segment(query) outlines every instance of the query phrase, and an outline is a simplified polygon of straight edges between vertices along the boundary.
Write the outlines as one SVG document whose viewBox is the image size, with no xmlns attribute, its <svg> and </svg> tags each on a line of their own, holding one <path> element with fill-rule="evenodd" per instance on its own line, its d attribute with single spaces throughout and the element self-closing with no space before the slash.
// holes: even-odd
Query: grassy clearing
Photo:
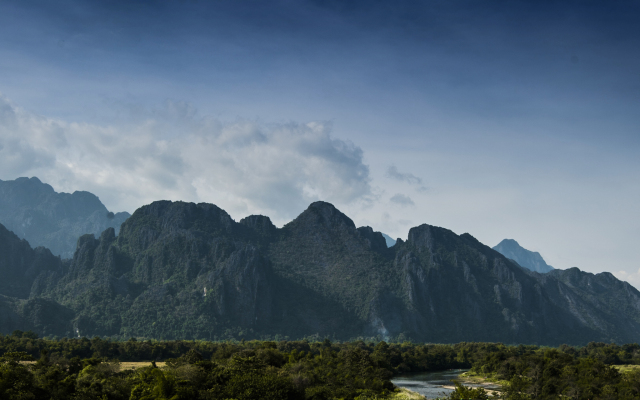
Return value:
<svg viewBox="0 0 640 400">
<path fill-rule="evenodd" d="M 623 373 L 636 371 L 639 370 L 640 370 L 640 365 L 614 365 L 615 368 L 619 370 L 619 372 Z"/>
<path fill-rule="evenodd" d="M 479 374 L 469 371 L 460 374 L 460 381 L 464 383 L 472 383 L 480 385 L 489 384 L 489 383 L 498 385 L 503 386 L 509 382 L 507 381 L 498 379 L 496 374 Z"/>
<path fill-rule="evenodd" d="M 119 362 L 120 370 L 126 370 L 137 369 L 152 366 L 151 361 L 145 361 L 143 362 Z M 18 363 L 25 365 L 36 364 L 36 361 L 21 361 Z M 166 366 L 166 362 L 156 362 L 157 367 L 161 368 Z"/>
<path fill-rule="evenodd" d="M 398 388 L 399 390 L 389 397 L 392 400 L 424 400 L 427 398 L 417 393 L 409 390 L 405 388 Z"/>
<path fill-rule="evenodd" d="M 137 369 L 152 366 L 151 361 L 146 361 L 142 362 L 121 362 L 120 365 L 120 370 L 126 370 Z M 167 363 L 163 362 L 156 362 L 156 366 L 160 368 L 165 367 Z"/>
</svg>

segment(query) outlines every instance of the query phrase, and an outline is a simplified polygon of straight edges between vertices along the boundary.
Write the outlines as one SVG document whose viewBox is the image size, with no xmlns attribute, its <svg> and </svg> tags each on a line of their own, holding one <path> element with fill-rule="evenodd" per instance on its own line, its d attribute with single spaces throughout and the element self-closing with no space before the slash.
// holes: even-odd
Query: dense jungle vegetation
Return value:
<svg viewBox="0 0 640 400">
<path fill-rule="evenodd" d="M 10 335 L 0 337 L 0 399 L 222 399 L 379 399 L 397 396 L 390 378 L 397 374 L 471 367 L 471 373 L 502 381 L 504 392 L 499 396 L 504 399 L 640 399 L 640 369 L 620 372 L 616 365 L 640 364 L 640 346 L 636 344 L 622 345 L 594 343 L 578 348 L 563 345 L 557 348 L 519 345 L 509 346 L 497 343 L 460 343 L 452 345 L 359 341 L 344 343 L 297 341 L 268 342 L 264 341 L 217 342 L 195 341 L 140 341 L 133 339 L 121 342 L 87 338 L 52 340 L 39 339 L 34 333 L 17 331 Z M 475 398 L 489 398 L 483 390 L 473 390 L 460 386 L 450 399 Z M 154 361 L 154 365 L 133 370 L 121 369 L 119 363 L 127 361 Z M 166 361 L 166 367 L 154 366 L 156 361 Z"/>
</svg>

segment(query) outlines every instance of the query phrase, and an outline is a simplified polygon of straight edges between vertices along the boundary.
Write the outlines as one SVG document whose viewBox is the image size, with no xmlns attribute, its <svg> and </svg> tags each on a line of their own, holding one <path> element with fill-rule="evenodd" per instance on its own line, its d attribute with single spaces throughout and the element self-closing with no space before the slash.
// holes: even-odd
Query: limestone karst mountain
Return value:
<svg viewBox="0 0 640 400">
<path fill-rule="evenodd" d="M 593 341 L 637 342 L 640 338 L 640 292 L 607 273 L 594 275 L 574 269 L 538 274 L 527 270 L 467 234 L 457 235 L 449 230 L 425 224 L 411 229 L 407 240 L 388 248 L 382 234 L 368 227 L 356 227 L 352 220 L 328 203 L 316 202 L 286 226 L 277 229 L 266 216 L 253 215 L 236 223 L 225 211 L 212 204 L 159 201 L 138 209 L 122 226 L 118 237 L 110 227 L 97 238 L 89 234 L 79 238 L 73 260 L 46 259 L 49 264 L 34 269 L 34 275 L 22 278 L 20 291 L 1 291 L 0 318 L 14 318 L 42 333 L 95 336 L 201 339 L 299 337 L 315 335 L 347 339 L 362 336 L 391 337 L 433 342 L 498 341 L 507 343 L 584 344 Z M 18 257 L 11 256 L 13 249 L 29 254 L 45 251 L 28 249 L 6 235 L 0 237 L 12 243 L 1 256 L 0 273 L 15 273 Z M 48 325 L 30 309 L 47 309 L 48 316 L 57 313 L 59 325 Z M 24 312 L 27 302 L 34 305 Z"/>
<path fill-rule="evenodd" d="M 10 181 L 0 181 L 0 223 L 20 237 L 27 240 L 32 247 L 45 246 L 55 255 L 59 255 L 63 258 L 72 258 L 75 250 L 78 237 L 83 234 L 90 233 L 98 235 L 107 228 L 111 227 L 118 231 L 121 225 L 130 215 L 125 212 L 115 213 L 109 212 L 96 196 L 88 192 L 82 191 L 77 191 L 71 194 L 67 193 L 57 193 L 50 185 L 43 183 L 37 178 L 20 178 Z"/>
<path fill-rule="evenodd" d="M 492 248 L 506 257 L 517 262 L 521 266 L 535 272 L 546 273 L 555 269 L 547 264 L 539 253 L 530 251 L 522 247 L 514 239 L 504 239 L 497 245 Z"/>
</svg>

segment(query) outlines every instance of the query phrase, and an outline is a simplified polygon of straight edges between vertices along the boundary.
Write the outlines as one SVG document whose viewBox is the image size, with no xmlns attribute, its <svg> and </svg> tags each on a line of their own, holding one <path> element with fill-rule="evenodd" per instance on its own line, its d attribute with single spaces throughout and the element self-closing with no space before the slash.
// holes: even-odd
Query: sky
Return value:
<svg viewBox="0 0 640 400">
<path fill-rule="evenodd" d="M 321 0 L 113 1 L 0 1 L 0 180 L 36 176 L 59 191 L 87 190 L 97 195 L 111 211 L 129 211 L 159 199 L 215 203 L 237 220 L 251 214 L 266 214 L 280 227 L 297 216 L 314 200 L 330 201 L 359 225 L 368 225 L 391 236 L 406 239 L 410 228 L 424 223 L 445 227 L 459 234 L 467 232 L 491 247 L 508 237 L 530 250 L 540 252 L 549 264 L 560 269 L 575 267 L 594 273 L 608 271 L 640 288 L 640 1 L 344 1 Z"/>
</svg>

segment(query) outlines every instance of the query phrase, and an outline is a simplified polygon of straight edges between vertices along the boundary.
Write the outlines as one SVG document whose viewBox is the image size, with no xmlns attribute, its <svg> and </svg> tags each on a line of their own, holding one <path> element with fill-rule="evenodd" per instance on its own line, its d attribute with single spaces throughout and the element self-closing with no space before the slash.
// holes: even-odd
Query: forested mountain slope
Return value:
<svg viewBox="0 0 640 400">
<path fill-rule="evenodd" d="M 46 335 L 68 335 L 73 331 L 71 322 L 74 317 L 74 313 L 53 300 L 40 298 L 37 294 L 42 286 L 55 281 L 65 274 L 65 263 L 58 257 L 53 256 L 49 250 L 43 247 L 32 249 L 27 241 L 21 239 L 0 224 L 0 331 L 7 333 L 16 330 L 33 330 Z"/>
<path fill-rule="evenodd" d="M 459 235 L 440 227 L 421 225 L 410 230 L 407 242 L 399 241 L 389 249 L 382 234 L 367 227 L 356 228 L 354 222 L 329 203 L 315 202 L 293 221 L 278 230 L 266 216 L 251 216 L 237 222 L 215 205 L 159 201 L 138 209 L 123 225 L 117 238 L 112 227 L 96 238 L 91 234 L 80 237 L 73 259 L 64 263 L 54 257 L 40 275 L 47 279 L 34 279 L 28 291 L 4 292 L 6 309 L 18 310 L 15 302 L 46 301 L 59 307 L 60 320 L 67 321 L 71 335 L 160 338 L 211 339 L 288 336 L 292 338 L 315 335 L 346 339 L 361 336 L 394 337 L 433 342 L 483 341 L 542 344 L 584 344 L 591 341 L 637 342 L 640 338 L 640 292 L 606 273 L 594 275 L 574 269 L 541 274 L 526 270 L 467 234 Z M 1 266 L 9 272 L 11 260 Z"/>
</svg>

